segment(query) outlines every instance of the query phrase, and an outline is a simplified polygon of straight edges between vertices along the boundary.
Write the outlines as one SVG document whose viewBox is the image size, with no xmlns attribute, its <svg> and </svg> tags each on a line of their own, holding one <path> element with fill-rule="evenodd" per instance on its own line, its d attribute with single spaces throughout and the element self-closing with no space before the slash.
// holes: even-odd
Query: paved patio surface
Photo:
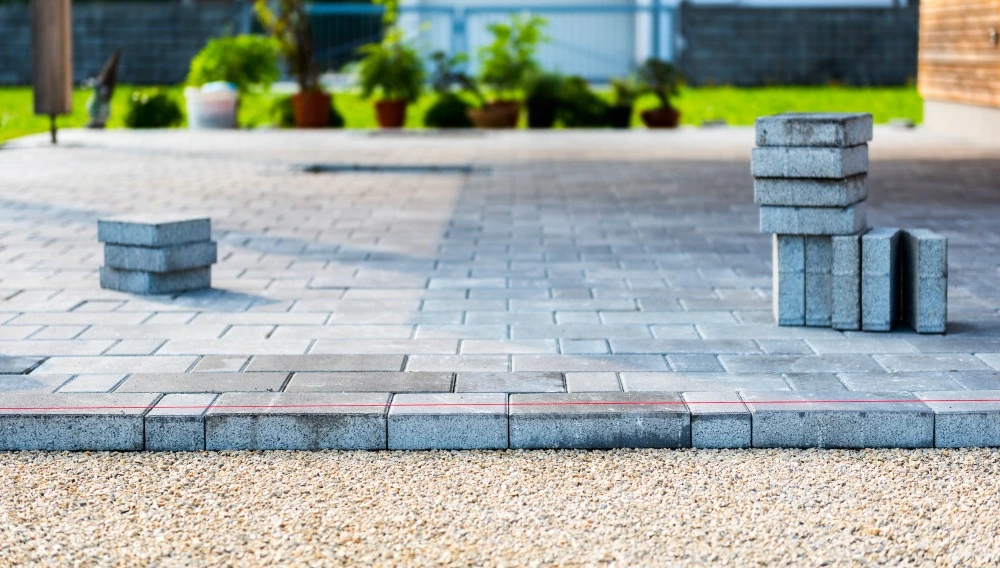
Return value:
<svg viewBox="0 0 1000 568">
<path fill-rule="evenodd" d="M 630 445 L 642 424 L 682 414 L 687 426 L 647 445 L 669 445 L 699 435 L 698 409 L 754 433 L 723 433 L 722 439 L 765 440 L 768 411 L 820 409 L 826 400 L 848 400 L 811 428 L 861 432 L 838 442 L 778 440 L 773 445 L 941 445 L 943 415 L 961 410 L 977 415 L 978 446 L 1000 436 L 1000 401 L 1000 375 L 1000 150 L 908 130 L 877 128 L 872 149 L 869 222 L 874 226 L 928 227 L 949 237 L 949 332 L 943 336 L 777 327 L 771 314 L 770 237 L 759 234 L 748 164 L 752 130 L 731 128 L 665 132 L 419 133 L 307 132 L 64 132 L 56 149 L 42 136 L 17 140 L 0 149 L 0 354 L 11 356 L 0 370 L 0 427 L 0 446 L 19 447 L 15 430 L 29 407 L 53 415 L 103 413 L 131 426 L 116 426 L 117 447 L 150 448 L 150 421 L 191 429 L 192 443 L 218 447 L 319 447 L 316 437 L 289 439 L 282 419 L 312 413 L 305 429 L 315 432 L 370 414 L 376 417 L 371 436 L 357 432 L 358 447 L 386 447 L 394 417 L 409 427 L 426 420 L 427 394 L 397 406 L 403 393 L 440 393 L 433 403 L 472 422 L 443 425 L 528 439 L 537 420 L 576 413 L 597 432 L 572 443 L 585 446 Z M 211 291 L 142 298 L 98 288 L 101 248 L 96 239 L 96 219 L 135 211 L 209 214 L 220 249 Z M 309 174 L 303 165 L 382 166 L 381 172 L 345 169 Z M 916 421 L 900 431 L 882 428 L 899 412 Z M 77 443 L 87 445 L 108 427 L 99 420 Z M 73 446 L 57 431 L 50 447 Z M 481 400 L 474 393 L 512 394 Z M 960 397 L 981 401 L 955 406 Z"/>
</svg>

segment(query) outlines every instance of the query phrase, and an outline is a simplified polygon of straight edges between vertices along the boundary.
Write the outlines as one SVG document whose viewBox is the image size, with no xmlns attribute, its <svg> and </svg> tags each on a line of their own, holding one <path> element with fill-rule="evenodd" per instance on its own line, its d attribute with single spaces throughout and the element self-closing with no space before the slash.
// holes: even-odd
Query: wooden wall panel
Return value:
<svg viewBox="0 0 1000 568">
<path fill-rule="evenodd" d="M 918 84 L 921 94 L 928 99 L 1000 107 L 1000 20 L 1000 0 L 922 0 L 920 7 L 920 30 Z"/>
</svg>

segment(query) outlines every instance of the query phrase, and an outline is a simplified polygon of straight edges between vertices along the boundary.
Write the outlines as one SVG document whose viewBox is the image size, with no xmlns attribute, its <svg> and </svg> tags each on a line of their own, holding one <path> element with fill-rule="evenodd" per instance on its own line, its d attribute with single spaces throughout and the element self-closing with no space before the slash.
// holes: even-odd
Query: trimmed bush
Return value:
<svg viewBox="0 0 1000 568">
<path fill-rule="evenodd" d="M 165 128 L 179 125 L 183 121 L 184 115 L 179 105 L 170 95 L 155 89 L 133 91 L 130 95 L 124 120 L 126 126 L 130 128 Z"/>
</svg>

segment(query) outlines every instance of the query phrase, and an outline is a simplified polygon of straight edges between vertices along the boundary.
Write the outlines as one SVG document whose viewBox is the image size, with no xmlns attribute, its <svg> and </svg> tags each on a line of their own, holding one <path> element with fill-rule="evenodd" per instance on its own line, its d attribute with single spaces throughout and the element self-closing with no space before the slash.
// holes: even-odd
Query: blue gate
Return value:
<svg viewBox="0 0 1000 568">
<path fill-rule="evenodd" d="M 678 20 L 676 7 L 662 5 L 659 0 L 651 0 L 650 4 L 506 5 L 471 6 L 401 5 L 398 25 L 425 53 L 440 50 L 450 54 L 464 52 L 469 55 L 471 70 L 476 71 L 476 49 L 490 40 L 487 26 L 518 13 L 537 15 L 546 19 L 545 35 L 551 40 L 539 47 L 539 58 L 544 68 L 566 74 L 582 76 L 592 82 L 606 82 L 612 77 L 625 75 L 650 55 L 672 61 L 677 55 Z M 368 4 L 331 4 L 317 3 L 310 6 L 310 16 L 313 24 L 314 48 L 318 63 L 324 71 L 334 71 L 355 58 L 357 48 L 366 43 L 380 41 L 383 32 L 382 7 Z"/>
</svg>

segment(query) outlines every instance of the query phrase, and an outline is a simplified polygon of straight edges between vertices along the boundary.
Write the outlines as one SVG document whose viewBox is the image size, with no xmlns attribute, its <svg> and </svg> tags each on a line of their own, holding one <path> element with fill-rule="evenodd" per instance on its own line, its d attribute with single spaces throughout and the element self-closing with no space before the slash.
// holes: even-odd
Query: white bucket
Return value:
<svg viewBox="0 0 1000 568">
<path fill-rule="evenodd" d="M 207 84 L 200 89 L 193 87 L 187 87 L 184 91 L 186 102 L 188 125 L 189 129 L 232 129 L 237 127 L 238 94 L 235 89 L 225 88 L 219 88 L 217 84 Z"/>
</svg>

